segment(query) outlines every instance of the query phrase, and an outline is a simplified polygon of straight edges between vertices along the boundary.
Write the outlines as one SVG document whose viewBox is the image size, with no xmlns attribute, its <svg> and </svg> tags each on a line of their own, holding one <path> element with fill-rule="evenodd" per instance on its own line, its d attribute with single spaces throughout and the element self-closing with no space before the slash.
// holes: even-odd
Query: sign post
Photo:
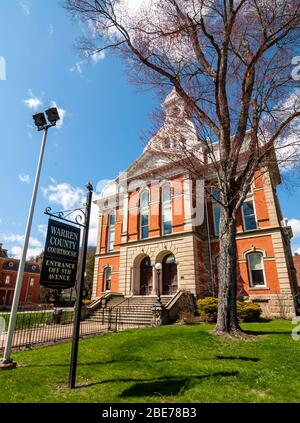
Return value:
<svg viewBox="0 0 300 423">
<path fill-rule="evenodd" d="M 77 362 L 78 350 L 78 346 L 80 330 L 80 325 L 82 305 L 82 300 L 84 280 L 86 257 L 88 241 L 88 236 L 90 217 L 93 187 L 90 183 L 85 186 L 88 190 L 85 207 L 86 207 L 85 212 L 86 220 L 85 225 L 83 229 L 82 250 L 82 254 L 80 262 L 80 268 L 77 285 L 77 290 L 75 310 L 75 316 L 73 330 L 73 336 L 71 358 L 69 380 L 69 386 L 71 390 L 75 387 L 76 375 Z"/>
<path fill-rule="evenodd" d="M 80 262 L 80 267 L 76 284 L 76 292 L 75 315 L 73 327 L 73 334 L 69 381 L 69 386 L 72 390 L 75 386 L 79 336 L 80 334 L 80 326 L 85 267 L 86 260 L 91 209 L 93 187 L 89 182 L 86 186 L 88 191 L 84 208 L 69 210 L 53 213 L 49 207 L 46 209 L 45 214 L 65 222 L 72 223 L 73 225 L 62 223 L 49 218 L 49 223 L 41 279 L 41 284 L 49 288 L 57 289 L 70 288 L 75 285 L 77 264 L 78 258 Z M 81 253 L 79 257 L 80 229 L 73 226 L 74 224 L 83 228 L 82 245 Z M 76 214 L 72 221 L 69 217 L 75 214 Z"/>
</svg>

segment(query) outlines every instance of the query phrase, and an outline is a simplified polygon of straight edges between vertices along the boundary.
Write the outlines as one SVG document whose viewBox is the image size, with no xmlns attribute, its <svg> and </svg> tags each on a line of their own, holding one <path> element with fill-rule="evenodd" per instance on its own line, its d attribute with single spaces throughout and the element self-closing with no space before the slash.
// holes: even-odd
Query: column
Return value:
<svg viewBox="0 0 300 423">
<path fill-rule="evenodd" d="M 126 243 L 127 242 L 128 228 L 128 214 L 129 202 L 128 193 L 125 193 L 123 199 L 123 217 L 122 228 L 121 241 L 122 243 Z"/>
</svg>

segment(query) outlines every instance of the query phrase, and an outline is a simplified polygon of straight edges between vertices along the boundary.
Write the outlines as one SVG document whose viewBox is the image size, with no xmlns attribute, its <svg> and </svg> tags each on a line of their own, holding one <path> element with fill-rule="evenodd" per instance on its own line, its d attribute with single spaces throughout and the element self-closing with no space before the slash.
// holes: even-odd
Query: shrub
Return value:
<svg viewBox="0 0 300 423">
<path fill-rule="evenodd" d="M 196 305 L 197 311 L 199 314 L 202 320 L 209 322 L 215 322 L 217 321 L 217 317 L 218 299 L 213 297 L 208 297 L 201 299 L 197 300 Z"/>
<path fill-rule="evenodd" d="M 202 299 L 197 300 L 196 304 L 197 306 L 197 310 L 202 320 L 209 322 L 216 322 L 217 320 L 218 299 L 213 297 L 207 297 Z M 239 321 L 246 322 L 252 322 L 259 321 L 262 312 L 261 308 L 258 304 L 254 304 L 250 302 L 237 301 L 237 316 Z"/>
<path fill-rule="evenodd" d="M 238 318 L 240 321 L 247 322 L 255 322 L 260 320 L 260 318 L 262 311 L 261 307 L 257 304 L 256 304 L 249 302 L 245 302 L 237 301 L 237 312 Z"/>
<path fill-rule="evenodd" d="M 86 305 L 86 306 L 90 305 L 93 301 L 94 300 L 88 299 L 84 299 L 82 302 L 82 304 Z"/>
<path fill-rule="evenodd" d="M 179 323 L 183 324 L 188 325 L 192 324 L 195 316 L 192 312 L 188 311 L 182 311 L 179 313 L 179 317 L 178 322 Z"/>
</svg>

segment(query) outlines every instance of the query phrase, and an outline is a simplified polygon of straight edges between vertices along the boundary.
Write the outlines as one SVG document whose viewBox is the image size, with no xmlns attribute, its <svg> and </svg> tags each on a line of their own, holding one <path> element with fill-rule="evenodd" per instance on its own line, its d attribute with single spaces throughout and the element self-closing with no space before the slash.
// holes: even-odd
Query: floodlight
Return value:
<svg viewBox="0 0 300 423">
<path fill-rule="evenodd" d="M 47 124 L 46 119 L 44 113 L 39 113 L 33 116 L 33 117 L 35 124 L 38 128 L 39 129 L 43 127 Z"/>
<path fill-rule="evenodd" d="M 49 124 L 56 124 L 57 121 L 60 120 L 59 114 L 57 108 L 53 107 L 54 108 L 48 108 L 50 109 L 46 110 L 46 114 L 49 122 L 51 123 Z"/>
</svg>

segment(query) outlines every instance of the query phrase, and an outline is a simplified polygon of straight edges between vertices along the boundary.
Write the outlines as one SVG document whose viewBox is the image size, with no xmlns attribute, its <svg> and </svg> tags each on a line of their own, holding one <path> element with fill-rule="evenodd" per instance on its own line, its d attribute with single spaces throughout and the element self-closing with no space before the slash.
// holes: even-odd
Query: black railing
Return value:
<svg viewBox="0 0 300 423">
<path fill-rule="evenodd" d="M 16 325 L 13 340 L 13 349 L 18 349 L 31 348 L 35 346 L 46 344 L 51 344 L 72 338 L 74 315 L 74 309 L 66 309 L 57 308 L 53 309 L 40 309 L 32 311 L 25 311 L 21 309 L 18 311 Z M 121 307 L 114 307 L 100 308 L 88 316 L 83 313 L 80 328 L 80 337 L 98 335 L 110 331 L 121 331 L 127 329 L 151 326 L 152 320 L 152 306 L 131 306 L 125 305 Z M 6 332 L 8 328 L 10 313 L 0 312 L 0 351 L 4 350 Z"/>
</svg>

